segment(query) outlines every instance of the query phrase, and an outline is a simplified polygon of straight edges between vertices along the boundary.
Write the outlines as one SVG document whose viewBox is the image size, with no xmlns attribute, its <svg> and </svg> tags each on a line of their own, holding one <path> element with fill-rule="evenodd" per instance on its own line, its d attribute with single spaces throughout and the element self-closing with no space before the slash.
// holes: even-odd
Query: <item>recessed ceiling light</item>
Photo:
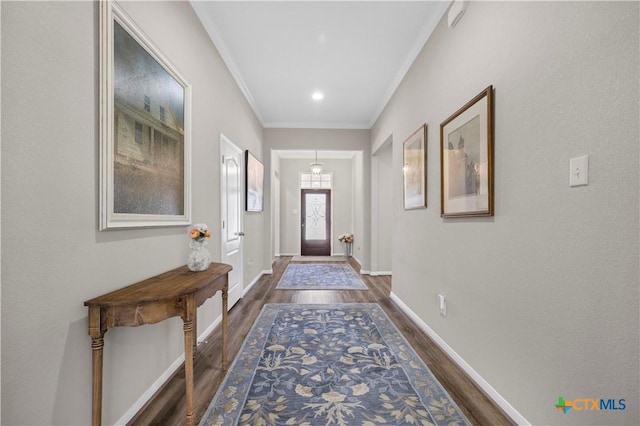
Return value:
<svg viewBox="0 0 640 426">
<path fill-rule="evenodd" d="M 314 92 L 312 95 L 312 99 L 318 101 L 323 99 L 324 97 L 323 93 L 319 92 Z"/>
</svg>

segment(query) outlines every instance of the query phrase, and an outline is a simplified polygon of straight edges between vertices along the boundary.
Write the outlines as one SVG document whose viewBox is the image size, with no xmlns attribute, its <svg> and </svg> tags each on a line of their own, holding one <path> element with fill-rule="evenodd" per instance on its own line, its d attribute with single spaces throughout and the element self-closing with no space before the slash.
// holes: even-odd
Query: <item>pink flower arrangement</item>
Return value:
<svg viewBox="0 0 640 426">
<path fill-rule="evenodd" d="M 347 243 L 352 243 L 354 239 L 354 238 L 353 234 L 349 233 L 344 233 L 346 234 L 341 234 L 338 238 L 340 242 Z"/>
</svg>

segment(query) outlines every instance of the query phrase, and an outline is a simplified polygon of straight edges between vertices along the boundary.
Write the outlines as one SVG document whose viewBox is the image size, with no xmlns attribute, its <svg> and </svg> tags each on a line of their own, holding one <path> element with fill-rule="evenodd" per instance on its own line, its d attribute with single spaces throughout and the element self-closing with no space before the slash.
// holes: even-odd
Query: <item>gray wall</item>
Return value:
<svg viewBox="0 0 640 426">
<path fill-rule="evenodd" d="M 309 172 L 309 160 L 280 159 L 280 254 L 300 254 L 300 237 L 301 204 L 299 172 Z M 344 254 L 344 245 L 337 240 L 339 235 L 348 232 L 353 232 L 352 218 L 353 214 L 353 195 L 354 189 L 352 179 L 353 160 L 337 159 L 328 160 L 319 158 L 323 165 L 323 173 L 331 172 L 333 176 L 333 187 L 331 191 L 332 233 L 330 240 L 332 254 Z"/>
<path fill-rule="evenodd" d="M 441 21 L 373 128 L 371 133 L 374 150 L 393 134 L 395 170 L 401 170 L 401 144 L 421 123 L 428 122 L 428 209 L 404 212 L 400 203 L 394 203 L 396 221 L 393 240 L 394 293 L 532 424 L 640 424 L 638 359 L 639 343 L 639 155 L 639 2 L 468 2 L 467 12 L 452 31 Z M 495 217 L 453 220 L 440 219 L 439 124 L 491 83 L 495 89 Z M 588 411 L 561 413 L 552 406 L 559 398 L 626 398 L 625 411 Z M 569 158 L 588 153 L 590 166 L 589 187 L 568 187 Z M 448 316 L 439 316 L 436 294 L 443 293 L 448 301 Z M 401 173 L 394 174 L 394 194 L 402 193 Z"/>
<path fill-rule="evenodd" d="M 2 424 L 90 424 L 91 407 L 91 354 L 84 300 L 184 264 L 188 251 L 187 227 L 176 227 L 98 232 L 99 149 L 98 2 L 2 2 L 2 341 Z M 262 156 L 262 128 L 187 2 L 122 2 L 124 8 L 193 86 L 193 220 L 208 223 L 214 234 L 209 246 L 215 261 L 220 259 L 219 146 L 220 131 L 241 147 Z M 105 334 L 104 389 L 104 424 L 114 424 L 183 352 L 182 320 L 175 318 L 159 324 L 110 330 Z M 262 215 L 247 215 L 244 222 L 247 233 L 245 260 L 255 259 L 255 271 L 245 271 L 245 284 L 264 268 L 262 252 L 264 248 Z M 199 309 L 198 332 L 203 332 L 220 314 L 220 296 L 215 296 Z"/>
</svg>

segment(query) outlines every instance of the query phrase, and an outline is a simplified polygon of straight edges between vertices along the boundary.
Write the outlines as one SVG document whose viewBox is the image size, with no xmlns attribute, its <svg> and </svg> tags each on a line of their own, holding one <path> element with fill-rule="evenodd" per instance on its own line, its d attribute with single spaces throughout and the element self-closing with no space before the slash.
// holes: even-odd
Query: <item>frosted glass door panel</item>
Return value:
<svg viewBox="0 0 640 426">
<path fill-rule="evenodd" d="M 326 194 L 307 194 L 305 198 L 306 205 L 305 208 L 306 213 L 305 220 L 305 240 L 324 240 L 327 238 L 326 231 L 327 227 L 326 208 L 326 202 L 327 198 Z"/>
</svg>

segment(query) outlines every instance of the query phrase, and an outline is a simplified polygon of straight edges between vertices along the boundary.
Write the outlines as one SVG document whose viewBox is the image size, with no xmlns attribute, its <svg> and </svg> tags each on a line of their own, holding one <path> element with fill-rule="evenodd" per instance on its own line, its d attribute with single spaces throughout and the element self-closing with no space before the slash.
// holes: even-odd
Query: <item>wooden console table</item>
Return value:
<svg viewBox="0 0 640 426">
<path fill-rule="evenodd" d="M 84 302 L 88 309 L 88 327 L 91 338 L 93 382 L 92 389 L 92 422 L 94 426 L 101 425 L 102 403 L 102 382 L 104 335 L 109 328 L 123 326 L 132 327 L 156 323 L 171 317 L 180 316 L 183 320 L 185 353 L 186 409 L 187 426 L 194 425 L 193 400 L 194 381 L 193 376 L 193 363 L 197 342 L 197 319 L 196 308 L 218 292 L 222 290 L 222 369 L 227 369 L 227 314 L 228 292 L 228 273 L 233 268 L 227 264 L 212 263 L 206 271 L 191 272 L 186 265 Z"/>
</svg>

